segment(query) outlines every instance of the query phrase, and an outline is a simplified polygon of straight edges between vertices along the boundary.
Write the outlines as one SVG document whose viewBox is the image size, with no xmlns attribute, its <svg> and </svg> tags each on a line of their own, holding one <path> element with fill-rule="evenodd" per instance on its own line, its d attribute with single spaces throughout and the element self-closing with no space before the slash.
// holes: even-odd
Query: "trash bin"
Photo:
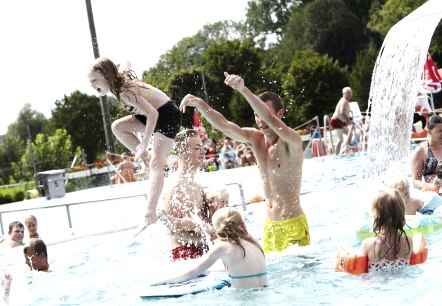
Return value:
<svg viewBox="0 0 442 306">
<path fill-rule="evenodd" d="M 55 197 L 62 197 L 66 194 L 65 187 L 65 169 L 61 170 L 51 170 L 37 173 L 37 180 L 38 184 L 37 188 L 40 194 L 48 199 Z"/>
</svg>

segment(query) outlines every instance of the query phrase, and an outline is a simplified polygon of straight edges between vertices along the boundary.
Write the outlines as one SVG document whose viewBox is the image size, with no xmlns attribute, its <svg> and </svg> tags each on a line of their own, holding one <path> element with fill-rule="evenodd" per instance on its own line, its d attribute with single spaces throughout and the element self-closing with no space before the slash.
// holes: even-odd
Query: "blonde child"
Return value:
<svg viewBox="0 0 442 306">
<path fill-rule="evenodd" d="M 218 259 L 222 259 L 226 267 L 231 278 L 231 285 L 235 288 L 248 288 L 265 287 L 267 284 L 267 268 L 264 253 L 258 242 L 247 232 L 246 226 L 239 212 L 234 207 L 225 207 L 216 211 L 212 220 L 218 238 L 215 243 L 205 255 L 197 260 L 197 264 L 186 272 L 171 278 L 157 282 L 151 285 L 156 285 L 181 282 L 192 279 L 209 269 Z"/>
<path fill-rule="evenodd" d="M 408 181 L 406 177 L 402 176 L 392 177 L 384 181 L 385 186 L 390 188 L 394 188 L 400 191 L 404 198 L 405 210 L 405 215 L 414 215 L 423 207 L 423 203 L 421 200 L 411 197 L 410 192 L 410 186 Z"/>
<path fill-rule="evenodd" d="M 36 217 L 33 215 L 29 215 L 25 217 L 25 226 L 28 232 L 29 236 L 30 239 L 35 238 L 40 238 L 40 236 L 37 231 L 38 227 L 38 223 Z"/>
<path fill-rule="evenodd" d="M 202 216 L 203 220 L 212 225 L 212 218 L 215 212 L 221 208 L 229 206 L 229 194 L 224 186 L 218 187 L 211 187 L 205 190 L 204 195 L 204 204 L 202 210 Z"/>
<path fill-rule="evenodd" d="M 388 188 L 379 191 L 372 201 L 373 225 L 373 230 L 376 236 L 365 239 L 362 243 L 361 248 L 362 255 L 368 256 L 368 272 L 378 271 L 387 272 L 400 271 L 409 265 L 411 254 L 412 256 L 413 242 L 411 238 L 407 236 L 404 230 L 405 220 L 405 206 L 403 197 L 398 189 Z"/>
<path fill-rule="evenodd" d="M 135 235 L 139 234 L 143 229 L 157 221 L 156 207 L 164 184 L 164 178 L 163 167 L 173 146 L 175 137 L 179 130 L 181 123 L 181 114 L 178 108 L 163 91 L 143 82 L 137 80 L 135 73 L 130 68 L 130 64 L 122 68 L 120 73 L 117 65 L 107 58 L 98 58 L 90 67 L 88 77 L 92 87 L 102 96 L 110 92 L 124 105 L 125 109 L 132 114 L 119 119 L 112 123 L 112 131 L 121 143 L 135 153 L 135 160 L 143 159 L 145 168 L 149 168 L 149 195 L 147 211 L 143 225 L 139 227 Z M 153 143 L 150 157 L 147 153 L 147 147 L 153 134 Z M 136 133 L 143 133 L 142 141 L 137 137 Z"/>
</svg>

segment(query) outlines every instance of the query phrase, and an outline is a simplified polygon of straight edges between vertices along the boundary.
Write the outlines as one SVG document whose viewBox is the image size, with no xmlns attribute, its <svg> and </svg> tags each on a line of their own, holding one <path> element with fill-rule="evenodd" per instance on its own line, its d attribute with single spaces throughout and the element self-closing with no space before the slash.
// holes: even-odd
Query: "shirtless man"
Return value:
<svg viewBox="0 0 442 306">
<path fill-rule="evenodd" d="M 205 151 L 201 140 L 197 131 L 193 130 L 186 130 L 177 134 L 175 141 L 175 149 L 178 159 L 178 170 L 171 179 L 176 181 L 171 183 L 169 188 L 165 188 L 162 197 L 164 204 L 163 211 L 159 211 L 159 219 L 168 227 L 171 244 L 171 260 L 176 261 L 183 259 L 193 259 L 202 256 L 208 249 L 205 238 L 205 231 L 209 229 L 201 219 L 201 214 L 203 206 L 203 197 L 204 191 L 202 186 L 195 181 L 195 176 L 199 168 L 203 165 L 205 158 Z M 209 233 L 209 238 L 212 234 L 213 233 Z"/>
<path fill-rule="evenodd" d="M 243 95 L 254 110 L 256 123 L 259 129 L 238 126 L 207 105 L 202 99 L 189 94 L 181 101 L 180 110 L 185 111 L 186 106 L 195 106 L 208 121 L 217 129 L 237 141 L 246 143 L 250 145 L 255 155 L 263 184 L 266 202 L 266 220 L 264 224 L 264 235 L 262 245 L 265 252 L 281 251 L 292 245 L 297 244 L 302 246 L 310 244 L 310 238 L 307 220 L 300 203 L 300 190 L 302 178 L 303 151 L 301 138 L 295 131 L 287 126 L 281 119 L 284 113 L 282 100 L 276 93 L 266 92 L 256 96 L 246 87 L 242 78 L 236 75 L 230 75 L 225 71 L 225 83 Z"/>
<path fill-rule="evenodd" d="M 340 154 L 341 146 L 344 140 L 343 135 L 348 133 L 348 125 L 352 123 L 352 119 L 350 117 L 350 101 L 352 97 L 352 91 L 350 87 L 346 87 L 342 89 L 343 97 L 339 101 L 337 105 L 334 113 L 330 121 L 330 126 L 336 130 L 338 137 L 338 141 L 335 147 L 335 154 Z"/>
<path fill-rule="evenodd" d="M 21 246 L 25 243 L 23 243 L 24 235 L 24 226 L 21 222 L 17 221 L 16 221 L 9 223 L 9 228 L 8 233 L 9 237 L 4 240 L 0 242 L 0 245 L 4 247 L 14 247 Z"/>
</svg>

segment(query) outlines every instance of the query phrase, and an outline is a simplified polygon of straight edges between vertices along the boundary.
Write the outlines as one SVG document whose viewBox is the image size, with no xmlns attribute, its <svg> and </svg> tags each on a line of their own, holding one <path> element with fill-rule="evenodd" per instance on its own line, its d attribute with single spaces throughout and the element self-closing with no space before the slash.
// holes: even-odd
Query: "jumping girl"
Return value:
<svg viewBox="0 0 442 306">
<path fill-rule="evenodd" d="M 107 58 L 98 58 L 91 66 L 88 75 L 91 85 L 99 94 L 103 96 L 110 92 L 122 103 L 126 110 L 132 114 L 112 122 L 112 131 L 120 142 L 135 153 L 135 159 L 142 159 L 147 169 L 147 165 L 150 172 L 149 179 L 150 183 L 148 205 L 144 223 L 138 230 L 136 235 L 150 225 L 157 221 L 156 207 L 164 184 L 163 166 L 173 146 L 175 137 L 181 124 L 181 115 L 178 108 L 165 93 L 158 89 L 137 79 L 134 71 L 130 70 L 130 64 L 119 71 L 117 65 Z M 153 134 L 153 145 L 149 157 L 147 153 L 147 147 Z M 136 135 L 139 131 L 144 134 L 141 142 Z"/>
<path fill-rule="evenodd" d="M 234 207 L 224 207 L 215 212 L 212 219 L 215 230 L 218 238 L 208 252 L 199 259 L 197 259 L 198 264 L 183 274 L 152 284 L 153 285 L 182 282 L 189 280 L 201 274 L 210 268 L 218 259 L 222 259 L 228 271 L 231 281 L 232 288 L 248 288 L 265 287 L 267 284 L 267 268 L 264 253 L 258 242 L 247 232 L 246 226 L 239 212 Z"/>
</svg>

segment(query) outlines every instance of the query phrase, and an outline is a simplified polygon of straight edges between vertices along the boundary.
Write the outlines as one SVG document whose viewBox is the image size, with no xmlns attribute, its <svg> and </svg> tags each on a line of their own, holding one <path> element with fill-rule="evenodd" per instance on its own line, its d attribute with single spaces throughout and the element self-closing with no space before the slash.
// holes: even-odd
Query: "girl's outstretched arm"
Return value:
<svg viewBox="0 0 442 306">
<path fill-rule="evenodd" d="M 156 285 L 160 285 L 170 283 L 177 283 L 186 281 L 198 276 L 209 269 L 217 260 L 221 258 L 225 251 L 222 243 L 216 243 L 205 255 L 198 259 L 196 265 L 185 272 L 179 275 L 170 278 L 155 282 L 150 284 L 151 286 Z"/>
</svg>

